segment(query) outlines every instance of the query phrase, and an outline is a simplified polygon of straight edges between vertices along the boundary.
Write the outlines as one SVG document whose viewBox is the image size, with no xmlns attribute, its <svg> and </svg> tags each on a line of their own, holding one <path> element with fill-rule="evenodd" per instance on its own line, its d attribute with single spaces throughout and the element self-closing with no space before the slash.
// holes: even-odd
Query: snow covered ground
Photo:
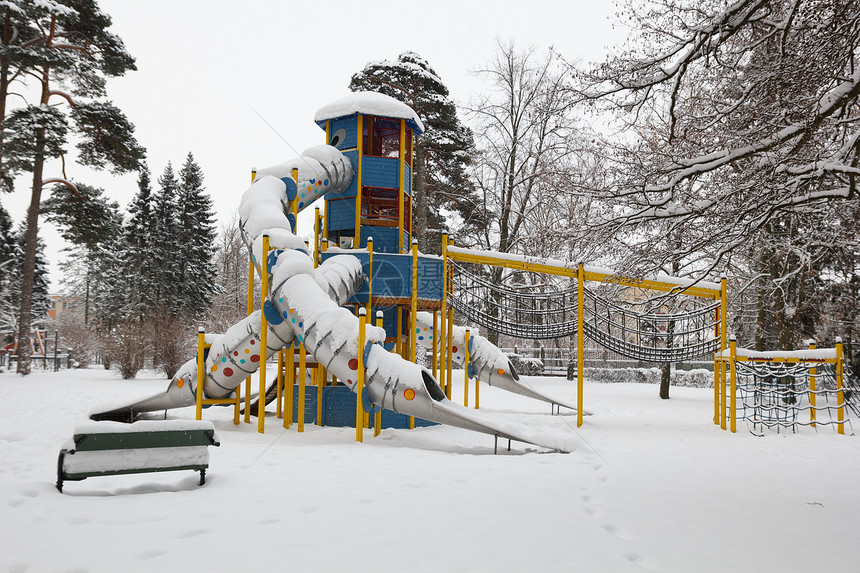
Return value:
<svg viewBox="0 0 860 573">
<path fill-rule="evenodd" d="M 304 434 L 285 430 L 271 413 L 264 436 L 256 432 L 256 422 L 233 427 L 229 410 L 212 407 L 203 416 L 215 424 L 222 447 L 212 448 L 207 484 L 198 488 L 198 474 L 189 471 L 96 478 L 66 484 L 63 495 L 54 488 L 57 453 L 94 406 L 162 392 L 167 381 L 153 378 L 124 381 L 101 369 L 19 375 L 0 373 L 0 571 L 5 572 L 225 571 L 254 570 L 486 572 L 515 571 L 602 571 L 733 572 L 857 570 L 860 546 L 855 540 L 860 506 L 860 439 L 823 429 L 818 434 L 750 436 L 742 422 L 734 436 L 711 424 L 712 390 L 673 388 L 671 401 L 658 400 L 656 386 L 637 384 L 585 384 L 585 405 L 594 413 L 577 431 L 573 415 L 551 416 L 548 405 L 486 387 L 481 390 L 481 410 L 581 440 L 581 446 L 571 454 L 547 453 L 515 443 L 512 451 L 494 455 L 490 436 L 447 427 L 384 431 L 378 439 L 366 431 L 364 444 L 354 443 L 354 429 L 306 427 Z M 576 385 L 559 378 L 532 378 L 537 388 L 574 401 Z M 174 418 L 193 418 L 191 408 L 172 412 Z"/>
</svg>

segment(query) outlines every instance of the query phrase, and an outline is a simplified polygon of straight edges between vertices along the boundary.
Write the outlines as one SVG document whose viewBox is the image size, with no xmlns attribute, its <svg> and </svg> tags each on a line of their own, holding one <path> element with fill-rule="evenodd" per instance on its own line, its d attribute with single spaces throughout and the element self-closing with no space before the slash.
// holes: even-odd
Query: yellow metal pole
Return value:
<svg viewBox="0 0 860 573">
<path fill-rule="evenodd" d="M 734 334 L 730 338 L 730 422 L 730 430 L 732 433 L 736 433 L 736 417 L 737 413 L 736 402 L 737 375 L 736 370 L 736 340 Z"/>
<path fill-rule="evenodd" d="M 381 431 L 381 410 L 374 413 L 374 437 L 378 436 Z M 380 310 L 376 312 L 376 326 L 383 329 L 383 311 Z"/>
<path fill-rule="evenodd" d="M 720 330 L 720 349 L 721 353 L 727 349 L 727 278 L 724 272 L 721 276 L 721 283 Z M 720 428 L 726 430 L 726 368 L 727 364 L 723 361 L 720 370 L 721 381 L 720 382 L 721 405 L 720 412 Z"/>
<path fill-rule="evenodd" d="M 247 293 L 247 316 L 250 316 L 254 310 L 254 265 L 253 258 L 249 256 Z M 251 376 L 248 376 L 245 381 L 245 395 L 244 422 L 250 424 L 250 405 L 251 383 Z"/>
<path fill-rule="evenodd" d="M 417 323 L 418 301 L 418 243 L 417 239 L 413 238 L 411 243 L 412 259 L 412 286 L 410 314 L 410 361 L 417 364 Z M 409 421 L 409 425 L 410 429 L 414 429 L 414 417 L 410 416 Z M 404 120 L 401 120 L 401 126 L 405 125 Z M 403 146 L 403 141 L 401 137 L 401 146 Z"/>
<path fill-rule="evenodd" d="M 294 383 L 295 385 L 295 340 L 293 340 L 287 349 L 285 364 L 286 368 L 286 381 L 284 397 L 285 401 L 284 412 L 284 428 L 289 429 L 293 419 Z"/>
<path fill-rule="evenodd" d="M 439 379 L 442 387 L 445 390 L 446 396 L 450 401 L 451 396 L 450 385 L 447 375 L 447 366 L 446 368 L 448 354 L 447 335 L 447 296 L 449 284 L 448 273 L 448 234 L 442 234 L 443 287 L 441 307 L 439 347 L 440 351 Z"/>
<path fill-rule="evenodd" d="M 267 333 L 268 327 L 265 313 L 261 311 L 261 323 L 259 357 L 259 387 L 257 415 L 258 415 L 258 433 L 264 433 L 265 423 L 265 404 L 266 382 L 267 340 Z M 267 265 L 267 261 L 269 249 L 269 235 L 264 233 L 262 241 L 262 258 L 260 262 L 262 287 L 261 285 L 261 310 L 264 302 L 268 298 L 269 276 Z"/>
<path fill-rule="evenodd" d="M 284 351 L 282 349 L 278 351 L 277 358 L 277 373 L 276 378 L 277 382 L 276 399 L 276 417 L 281 418 L 283 414 L 282 408 L 283 386 Z"/>
<path fill-rule="evenodd" d="M 293 167 L 292 172 L 292 177 L 296 185 L 297 190 L 295 199 L 292 202 L 292 210 L 295 222 L 295 227 L 292 231 L 297 232 L 298 214 L 298 207 L 300 190 L 298 184 L 298 169 Z"/>
<path fill-rule="evenodd" d="M 816 376 L 817 372 L 815 367 L 810 368 L 809 385 L 810 396 L 809 398 L 810 404 L 810 417 L 811 427 L 816 427 L 816 389 Z M 815 340 L 811 339 L 809 341 L 809 350 L 813 350 L 816 348 L 816 344 Z"/>
<path fill-rule="evenodd" d="M 313 252 L 314 268 L 318 267 L 320 263 L 320 211 L 319 207 L 315 207 L 314 232 L 314 247 Z"/>
<path fill-rule="evenodd" d="M 297 410 L 297 432 L 302 433 L 304 429 L 305 413 L 305 397 L 307 370 L 306 361 L 306 349 L 302 343 L 298 350 L 299 352 L 299 372 L 298 387 Z"/>
<path fill-rule="evenodd" d="M 397 311 L 397 323 L 395 329 L 396 334 L 395 343 L 395 353 L 402 356 L 402 348 L 403 344 L 402 339 L 402 323 L 403 319 L 402 312 L 402 308 L 398 306 Z"/>
<path fill-rule="evenodd" d="M 369 265 L 367 309 L 368 316 L 372 316 L 372 297 L 373 275 L 373 240 L 372 236 L 368 236 L 367 241 L 367 248 L 369 255 Z"/>
<path fill-rule="evenodd" d="M 316 370 L 317 390 L 317 407 L 315 421 L 316 426 L 322 426 L 322 412 L 323 388 L 325 385 L 327 374 L 325 368 L 319 363 Z"/>
<path fill-rule="evenodd" d="M 356 395 L 356 418 L 355 422 L 356 434 L 356 442 L 363 442 L 364 412 L 362 400 L 364 377 L 364 366 L 365 325 L 367 320 L 366 309 L 362 306 L 359 310 L 359 326 L 358 349 L 358 354 L 357 358 L 358 362 L 355 385 Z"/>
<path fill-rule="evenodd" d="M 469 388 L 470 378 L 469 374 L 470 354 L 469 350 L 470 334 L 470 330 L 466 329 L 465 333 L 464 354 L 464 401 L 463 403 L 464 407 L 468 407 L 469 397 Z"/>
<path fill-rule="evenodd" d="M 447 356 L 446 361 L 448 386 L 447 391 L 447 396 L 450 400 L 452 391 L 453 371 L 453 357 L 452 353 L 453 343 L 453 310 L 450 306 L 448 309 L 447 324 L 447 334 L 448 338 L 446 342 L 446 352 Z"/>
<path fill-rule="evenodd" d="M 198 329 L 197 371 L 197 376 L 195 392 L 196 398 L 196 420 L 202 420 L 202 415 L 203 387 L 203 382 L 205 374 L 204 370 L 205 366 L 204 359 L 205 337 L 204 329 L 202 327 Z"/>
<path fill-rule="evenodd" d="M 577 402 L 577 427 L 581 427 L 583 423 L 583 377 L 584 355 L 584 279 L 585 273 L 583 263 L 579 263 L 577 281 L 578 285 L 577 300 Z"/>
<path fill-rule="evenodd" d="M 439 346 L 438 341 L 439 330 L 438 311 L 434 310 L 432 314 L 433 320 L 431 338 L 431 371 L 434 377 L 438 380 L 438 360 L 437 351 Z"/>
<path fill-rule="evenodd" d="M 412 286 L 410 314 L 410 359 L 413 363 L 417 363 L 417 323 L 418 301 L 418 243 L 417 239 L 412 239 L 411 247 L 412 257 Z"/>
<path fill-rule="evenodd" d="M 845 420 L 844 405 L 843 376 L 843 345 L 841 337 L 836 337 L 836 355 L 837 353 L 836 370 L 837 400 L 837 417 L 838 423 L 837 430 L 839 434 L 844 434 L 844 418 Z"/>
</svg>

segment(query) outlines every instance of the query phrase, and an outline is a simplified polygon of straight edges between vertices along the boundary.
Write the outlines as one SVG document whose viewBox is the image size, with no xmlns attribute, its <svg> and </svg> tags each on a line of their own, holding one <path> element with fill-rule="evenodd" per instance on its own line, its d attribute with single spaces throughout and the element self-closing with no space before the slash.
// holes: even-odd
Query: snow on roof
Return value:
<svg viewBox="0 0 860 573">
<path fill-rule="evenodd" d="M 405 119 L 410 127 L 418 134 L 422 133 L 426 130 L 419 117 L 411 107 L 387 95 L 376 92 L 364 91 L 354 93 L 326 105 L 319 109 L 314 116 L 314 121 L 322 127 L 327 120 L 348 116 L 358 113 L 396 119 Z"/>
</svg>

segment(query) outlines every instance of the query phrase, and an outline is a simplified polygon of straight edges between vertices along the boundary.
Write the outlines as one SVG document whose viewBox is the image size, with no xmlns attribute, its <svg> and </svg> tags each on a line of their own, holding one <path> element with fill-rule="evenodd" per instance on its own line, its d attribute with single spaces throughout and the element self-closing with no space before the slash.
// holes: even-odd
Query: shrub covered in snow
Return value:
<svg viewBox="0 0 860 573">
<path fill-rule="evenodd" d="M 543 373 L 544 365 L 540 359 L 536 358 L 525 357 L 518 354 L 512 353 L 507 355 L 507 356 L 517 373 L 521 375 L 540 375 Z"/>
<path fill-rule="evenodd" d="M 586 368 L 584 370 L 584 379 L 596 382 L 613 383 L 637 383 L 660 384 L 661 372 L 659 367 L 645 368 Z M 700 388 L 713 387 L 713 372 L 706 369 L 688 370 L 672 370 L 671 375 L 671 385 L 683 387 L 695 387 Z"/>
</svg>

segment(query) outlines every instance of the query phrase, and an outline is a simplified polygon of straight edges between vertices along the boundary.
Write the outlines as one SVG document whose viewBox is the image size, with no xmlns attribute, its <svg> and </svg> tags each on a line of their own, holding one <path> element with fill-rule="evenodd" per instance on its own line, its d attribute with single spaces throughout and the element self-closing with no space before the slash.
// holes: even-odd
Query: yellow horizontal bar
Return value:
<svg viewBox="0 0 860 573">
<path fill-rule="evenodd" d="M 720 297 L 720 291 L 704 287 L 693 286 L 685 287 L 681 285 L 649 279 L 637 279 L 620 275 L 600 273 L 586 270 L 583 277 L 588 281 L 603 282 L 625 286 L 665 292 L 677 292 L 687 295 L 713 299 Z M 577 277 L 577 268 L 571 268 L 484 255 L 479 255 L 472 253 L 453 252 L 449 249 L 448 256 L 453 261 L 480 264 L 573 278 Z"/>
</svg>

